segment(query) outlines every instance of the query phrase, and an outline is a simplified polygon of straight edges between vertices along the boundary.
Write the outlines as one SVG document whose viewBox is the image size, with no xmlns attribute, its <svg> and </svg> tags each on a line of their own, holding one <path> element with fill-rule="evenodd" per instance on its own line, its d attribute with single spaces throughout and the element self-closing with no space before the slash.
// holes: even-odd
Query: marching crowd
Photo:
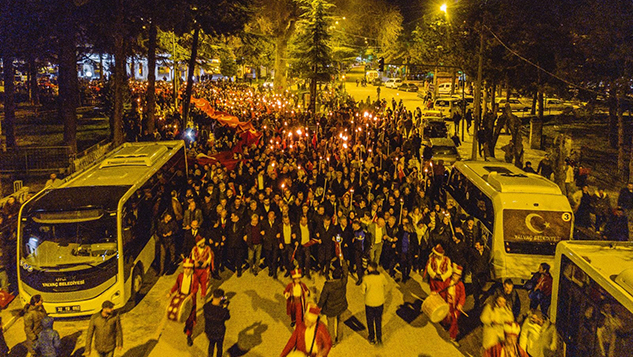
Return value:
<svg viewBox="0 0 633 357">
<path fill-rule="evenodd" d="M 159 240 L 159 273 L 173 272 L 184 256 L 183 268 L 168 296 L 191 295 L 194 306 L 184 325 L 189 346 L 196 319 L 197 296 L 210 297 L 204 308 L 205 326 L 210 342 L 209 355 L 221 356 L 226 321 L 231 317 L 222 289 L 211 290 L 211 279 L 222 280 L 220 274 L 229 269 L 239 278 L 244 274 L 258 275 L 264 270 L 272 279 L 292 278 L 285 290 L 289 322 L 295 329 L 281 355 L 286 356 L 298 350 L 309 356 L 325 356 L 343 338 L 341 316 L 347 309 L 346 288 L 350 277 L 364 294 L 369 342 L 380 345 L 383 340 L 381 322 L 388 276 L 404 285 L 416 273 L 429 281 L 432 299 L 441 299 L 449 305 L 448 315 L 440 320 L 457 346 L 461 316 L 478 313 L 484 326 L 483 348 L 485 356 L 544 356 L 554 352 L 556 342 L 547 318 L 552 282 L 548 264 L 543 264 L 528 285 L 530 304 L 528 316 L 522 315 L 520 300 L 511 280 L 487 290 L 491 265 L 490 250 L 475 218 L 461 214 L 455 203 L 444 195 L 444 184 L 448 173 L 442 162 L 434 162 L 421 151 L 420 112 L 407 110 L 402 103 L 382 101 L 357 103 L 332 92 L 326 93 L 321 115 L 314 117 L 305 110 L 305 103 L 296 95 L 225 83 L 204 82 L 196 85 L 195 96 L 207 100 L 214 109 L 237 117 L 243 122 L 250 122 L 258 132 L 255 141 L 245 144 L 243 134 L 207 119 L 200 110 L 194 109 L 195 131 L 179 131 L 178 117 L 159 121 L 156 133 L 136 136 L 140 140 L 183 138 L 189 145 L 189 173 L 179 175 L 161 188 L 160 204 L 154 206 L 152 228 Z M 107 338 L 108 342 L 94 347 L 104 357 L 122 345 L 120 324 L 111 304 L 104 304 L 102 311 L 93 316 L 86 351 L 91 351 L 92 339 Z M 39 297 L 25 311 L 31 323 L 26 335 L 30 352 L 35 353 L 38 337 L 51 329 Z M 307 282 L 316 274 L 327 277 L 317 302 L 310 302 Z M 475 308 L 465 311 L 466 296 L 473 294 Z M 464 276 L 470 276 L 471 284 L 464 286 Z M 220 152 L 231 153 L 218 159 Z M 170 103 L 167 97 L 157 102 Z"/>
</svg>

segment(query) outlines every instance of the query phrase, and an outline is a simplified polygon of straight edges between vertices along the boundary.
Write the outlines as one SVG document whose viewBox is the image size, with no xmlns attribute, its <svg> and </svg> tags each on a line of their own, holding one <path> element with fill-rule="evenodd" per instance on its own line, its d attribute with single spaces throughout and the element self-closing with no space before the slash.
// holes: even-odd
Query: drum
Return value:
<svg viewBox="0 0 633 357">
<path fill-rule="evenodd" d="M 437 323 L 441 321 L 448 315 L 449 311 L 449 306 L 439 294 L 432 294 L 424 300 L 422 306 L 422 310 L 429 318 L 433 323 Z"/>
<path fill-rule="evenodd" d="M 177 294 L 173 296 L 167 310 L 167 315 L 168 319 L 174 321 L 182 323 L 186 321 L 190 314 L 192 309 L 193 303 L 190 295 Z"/>
</svg>

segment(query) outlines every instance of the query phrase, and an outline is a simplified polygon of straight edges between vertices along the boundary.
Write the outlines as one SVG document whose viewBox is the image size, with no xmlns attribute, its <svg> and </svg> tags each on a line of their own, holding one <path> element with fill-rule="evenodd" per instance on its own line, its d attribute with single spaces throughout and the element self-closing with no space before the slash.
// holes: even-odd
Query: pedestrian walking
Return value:
<svg viewBox="0 0 633 357">
<path fill-rule="evenodd" d="M 371 238 L 370 251 L 370 260 L 378 265 L 382 252 L 384 239 L 386 235 L 386 222 L 384 218 L 379 217 L 375 223 L 371 223 L 368 228 L 369 234 Z"/>
<path fill-rule="evenodd" d="M 281 354 L 281 357 L 289 356 L 292 351 L 297 351 L 303 354 L 303 356 L 310 356 L 327 357 L 332 347 L 332 341 L 327 329 L 320 320 L 319 315 L 321 311 L 316 305 L 311 303 L 307 307 L 305 317 L 303 321 L 299 321 L 297 327 L 294 331 Z"/>
<path fill-rule="evenodd" d="M 94 348 L 99 357 L 113 357 L 115 350 L 122 350 L 123 344 L 123 338 L 120 317 L 114 310 L 114 303 L 108 300 L 102 302 L 102 307 L 101 311 L 93 315 L 90 320 L 86 336 L 85 356 L 90 356 L 94 342 Z"/>
<path fill-rule="evenodd" d="M 39 333 L 38 338 L 35 344 L 35 350 L 39 352 L 39 356 L 44 357 L 55 357 L 59 356 L 60 352 L 61 342 L 60 337 L 58 332 L 53 329 L 53 325 L 54 319 L 49 316 L 42 318 L 42 331 Z"/>
<path fill-rule="evenodd" d="M 369 263 L 367 275 L 363 276 L 363 281 L 361 285 L 361 290 L 365 297 L 365 308 L 367 324 L 369 333 L 368 337 L 370 344 L 375 344 L 382 345 L 382 316 L 384 308 L 387 281 L 383 274 L 378 271 L 378 264 L 373 261 Z"/>
<path fill-rule="evenodd" d="M 475 243 L 470 255 L 470 260 L 472 276 L 473 294 L 475 305 L 475 309 L 481 307 L 482 297 L 484 292 L 483 290 L 490 276 L 491 257 L 489 248 L 485 247 L 481 240 L 477 240 Z"/>
<path fill-rule="evenodd" d="M 449 305 L 449 313 L 443 322 L 445 326 L 448 326 L 449 334 L 452 343 L 458 345 L 456 338 L 457 339 L 459 332 L 459 319 L 462 314 L 464 314 L 463 308 L 465 303 L 466 295 L 464 284 L 461 280 L 462 274 L 462 267 L 453 263 L 451 279 L 447 288 L 440 294 Z"/>
<path fill-rule="evenodd" d="M 553 172 L 553 164 L 550 158 L 549 154 L 546 154 L 543 159 L 539 162 L 537 169 L 537 173 L 548 179 L 551 179 L 551 176 Z"/>
<path fill-rule="evenodd" d="M 593 211 L 596 217 L 595 224 L 595 232 L 603 232 L 603 226 L 607 221 L 611 213 L 611 203 L 610 196 L 605 192 L 603 187 L 599 187 L 597 191 L 594 195 L 592 200 L 593 206 Z"/>
<path fill-rule="evenodd" d="M 498 295 L 487 304 L 480 315 L 480 319 L 483 324 L 482 346 L 486 350 L 500 343 L 504 340 L 504 326 L 515 321 L 511 310 L 507 303 L 506 299 L 502 295 Z"/>
<path fill-rule="evenodd" d="M 627 241 L 629 238 L 629 223 L 625 214 L 621 207 L 617 207 L 614 212 L 609 218 L 605 227 L 603 236 L 605 240 L 620 241 Z"/>
<path fill-rule="evenodd" d="M 48 315 L 43 305 L 43 299 L 41 295 L 37 294 L 32 296 L 29 303 L 24 307 L 24 327 L 26 338 L 26 345 L 29 356 L 35 356 L 35 344 L 42 329 L 41 321 Z"/>
<path fill-rule="evenodd" d="M 532 357 L 552 357 L 556 355 L 557 347 L 557 334 L 555 326 L 551 324 L 549 320 L 544 317 L 540 311 L 533 311 L 527 319 L 523 322 L 519 339 L 519 345 Z"/>
<path fill-rule="evenodd" d="M 516 323 L 512 322 L 503 326 L 503 340 L 499 342 L 495 345 L 485 350 L 483 356 L 486 357 L 530 357 L 526 351 L 518 344 L 518 336 L 520 332 L 520 326 Z"/>
<path fill-rule="evenodd" d="M 175 238 L 177 235 L 179 227 L 177 222 L 173 220 L 172 213 L 168 212 L 165 212 L 162 220 L 158 223 L 157 230 L 159 253 L 159 275 L 163 275 L 168 271 L 172 269 L 176 261 L 176 253 Z"/>
<path fill-rule="evenodd" d="M 201 297 L 205 297 L 207 293 L 207 287 L 209 283 L 210 276 L 210 272 L 214 270 L 213 263 L 213 253 L 210 247 L 206 243 L 206 239 L 200 235 L 196 235 L 196 246 L 192 249 L 191 256 L 194 263 L 194 272 L 200 284 L 201 292 Z"/>
<path fill-rule="evenodd" d="M 185 320 L 184 332 L 187 338 L 187 345 L 192 347 L 193 343 L 192 337 L 193 329 L 196 323 L 197 317 L 196 313 L 197 303 L 197 293 L 199 289 L 199 282 L 197 276 L 193 273 L 194 263 L 192 259 L 188 258 L 183 262 L 183 272 L 178 275 L 175 283 L 166 297 L 169 298 L 176 292 L 184 299 L 188 296 L 191 300 L 191 311 L 186 321 Z"/>
<path fill-rule="evenodd" d="M 346 262 L 337 257 L 333 259 L 332 265 L 331 278 L 325 281 L 318 303 L 318 305 L 322 312 L 327 318 L 328 331 L 335 345 L 342 340 L 342 336 L 341 315 L 348 309 L 348 302 L 346 297 L 348 276 L 348 266 Z"/>
<path fill-rule="evenodd" d="M 530 309 L 534 310 L 540 307 L 541 311 L 544 316 L 548 316 L 548 312 L 551 301 L 552 287 L 553 279 L 550 273 L 550 266 L 546 263 L 540 263 L 538 271 L 528 282 L 533 288 L 529 289 L 528 296 L 530 300 Z"/>
<path fill-rule="evenodd" d="M 497 288 L 495 292 L 495 297 L 501 295 L 506 299 L 508 305 L 511 309 L 511 310 L 516 321 L 518 319 L 521 312 L 521 302 L 518 293 L 514 287 L 514 284 L 512 280 L 508 278 L 503 281 L 502 287 Z"/>
<path fill-rule="evenodd" d="M 224 290 L 220 289 L 215 289 L 212 294 L 212 300 L 208 302 L 204 305 L 205 333 L 209 341 L 208 353 L 208 357 L 213 357 L 214 352 L 216 352 L 216 357 L 223 357 L 223 343 L 226 331 L 225 323 L 230 319 L 230 313 L 228 309 L 228 305 L 229 301 L 226 299 Z"/>
<path fill-rule="evenodd" d="M 306 305 L 306 297 L 310 295 L 310 291 L 307 287 L 301 280 L 302 273 L 300 269 L 293 269 L 291 275 L 293 281 L 287 285 L 284 291 L 284 296 L 286 299 L 286 309 L 287 313 L 291 318 L 291 327 L 295 327 L 296 323 L 302 321 Z"/>
<path fill-rule="evenodd" d="M 248 254 L 247 261 L 254 276 L 257 276 L 259 272 L 259 267 L 261 259 L 263 237 L 265 233 L 262 228 L 259 221 L 259 214 L 252 214 L 250 217 L 250 224 L 245 227 L 245 239 L 248 249 Z"/>
<path fill-rule="evenodd" d="M 360 220 L 356 219 L 352 222 L 352 227 L 354 236 L 352 242 L 353 262 L 357 276 L 357 280 L 356 285 L 361 285 L 364 272 L 367 267 L 368 257 L 369 253 L 370 239 L 367 239 L 368 235 L 362 227 Z"/>
<path fill-rule="evenodd" d="M 452 274 L 452 265 L 450 259 L 445 256 L 443 247 L 439 244 L 433 248 L 426 266 L 425 273 L 429 275 L 429 280 L 430 290 L 433 292 L 438 292 L 444 289 L 447 285 L 448 280 Z"/>
</svg>

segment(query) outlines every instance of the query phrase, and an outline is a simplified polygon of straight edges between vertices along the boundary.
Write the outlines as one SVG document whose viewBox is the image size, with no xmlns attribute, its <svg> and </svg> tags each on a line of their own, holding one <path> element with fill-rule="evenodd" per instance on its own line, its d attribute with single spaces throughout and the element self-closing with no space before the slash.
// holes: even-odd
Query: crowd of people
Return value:
<svg viewBox="0 0 633 357">
<path fill-rule="evenodd" d="M 551 349 L 553 344 L 536 344 L 535 330 L 546 331 L 551 282 L 548 264 L 541 265 L 530 289 L 530 311 L 527 319 L 521 312 L 520 300 L 510 279 L 497 288 L 488 289 L 492 256 L 475 218 L 461 214 L 454 202 L 446 197 L 443 188 L 448 172 L 444 165 L 421 153 L 420 110 L 408 111 L 401 102 L 381 100 L 356 103 L 333 90 L 325 92 L 320 115 L 307 112 L 305 99 L 289 93 L 274 93 L 266 89 L 228 83 L 204 82 L 195 85 L 194 96 L 206 100 L 215 110 L 253 124 L 255 140 L 246 143 L 244 133 L 209 119 L 201 109 L 193 108 L 193 129 L 180 130 L 179 114 L 161 116 L 155 133 L 140 132 L 140 121 L 128 126 L 132 140 L 184 139 L 188 146 L 189 172 L 163 187 L 161 211 L 155 211 L 151 226 L 158 239 L 160 257 L 158 267 L 160 274 L 173 272 L 185 257 L 183 268 L 169 294 L 193 295 L 194 307 L 184 326 L 188 344 L 192 345 L 192 333 L 196 320 L 195 305 L 198 293 L 206 302 L 204 316 L 209 328 L 209 355 L 221 356 L 225 320 L 230 318 L 222 290 L 211 291 L 211 279 L 221 280 L 227 268 L 239 278 L 245 273 L 257 276 L 263 269 L 273 279 L 292 278 L 285 291 L 290 325 L 296 328 L 281 356 L 297 349 L 309 355 L 325 356 L 343 337 L 340 315 L 347 309 L 346 289 L 349 276 L 364 294 L 370 343 L 383 344 L 381 321 L 385 300 L 386 275 L 404 285 L 416 273 L 429 280 L 432 295 L 440 296 L 450 307 L 448 316 L 442 321 L 455 345 L 459 337 L 460 317 L 468 315 L 464 307 L 466 296 L 472 294 L 476 305 L 468 312 L 480 314 L 483 325 L 485 356 L 498 356 L 502 348 L 508 356 L 524 356 L 526 348 L 531 355 Z M 120 322 L 114 321 L 110 303 L 91 319 L 91 328 L 120 332 Z M 317 303 L 309 303 L 306 281 L 312 281 L 315 273 L 327 279 Z M 173 102 L 168 91 L 159 87 L 159 110 Z M 122 343 L 116 337 L 106 345 L 112 351 Z M 36 330 L 26 338 L 36 347 Z M 136 85 L 134 93 L 141 98 L 144 87 Z M 470 276 L 472 283 L 464 286 L 464 276 Z M 231 154 L 218 160 L 219 152 Z M 319 318 L 320 313 L 326 316 L 327 324 Z M 45 312 L 38 322 L 43 327 Z M 629 189 L 633 201 L 633 184 Z M 0 269 L 0 284 L 4 282 Z"/>
</svg>

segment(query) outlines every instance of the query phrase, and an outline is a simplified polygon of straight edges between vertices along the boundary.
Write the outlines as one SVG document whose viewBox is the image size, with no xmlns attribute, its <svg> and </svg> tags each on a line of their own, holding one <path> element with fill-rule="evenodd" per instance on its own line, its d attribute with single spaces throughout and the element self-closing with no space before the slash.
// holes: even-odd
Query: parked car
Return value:
<svg viewBox="0 0 633 357">
<path fill-rule="evenodd" d="M 380 77 L 373 79 L 372 84 L 374 86 L 382 86 L 383 84 L 383 82 Z"/>
<path fill-rule="evenodd" d="M 452 84 L 450 83 L 443 83 L 438 85 L 438 93 L 441 94 L 450 94 L 451 92 Z"/>
<path fill-rule="evenodd" d="M 437 163 L 442 159 L 444 166 L 449 166 L 461 159 L 461 158 L 453 140 L 449 138 L 444 137 L 442 138 L 430 138 L 430 145 L 432 152 L 432 162 Z"/>
<path fill-rule="evenodd" d="M 418 90 L 418 86 L 413 83 L 403 83 L 402 85 L 398 87 L 398 91 L 399 90 L 407 92 L 417 92 Z"/>
<path fill-rule="evenodd" d="M 461 98 L 451 97 L 440 97 L 434 100 L 433 107 L 435 110 L 440 111 L 446 120 L 451 120 L 454 111 L 457 110 L 461 112 Z"/>
<path fill-rule="evenodd" d="M 503 112 L 504 108 L 505 108 L 506 104 L 509 104 L 512 111 L 515 112 L 526 112 L 531 110 L 531 106 L 520 101 L 519 99 L 515 98 L 505 99 L 507 98 L 498 98 L 497 97 L 496 102 L 498 105 L 498 110 L 499 112 Z"/>
<path fill-rule="evenodd" d="M 554 98 L 545 98 L 543 104 L 544 110 L 549 111 L 561 111 L 574 109 L 578 106 L 573 105 L 572 103 L 566 102 L 560 99 Z"/>
<path fill-rule="evenodd" d="M 398 88 L 403 83 L 402 79 L 398 78 L 389 78 L 385 83 L 385 87 L 390 88 Z"/>
</svg>

